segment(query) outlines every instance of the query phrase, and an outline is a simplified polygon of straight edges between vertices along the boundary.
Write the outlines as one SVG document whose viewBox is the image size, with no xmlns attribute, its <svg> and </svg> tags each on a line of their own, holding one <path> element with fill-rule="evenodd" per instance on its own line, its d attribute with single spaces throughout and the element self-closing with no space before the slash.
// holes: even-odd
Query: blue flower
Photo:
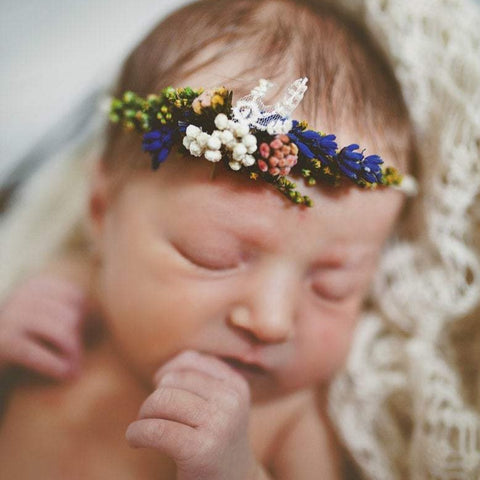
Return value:
<svg viewBox="0 0 480 480">
<path fill-rule="evenodd" d="M 318 159 L 330 166 L 331 162 L 328 157 L 335 156 L 338 147 L 335 141 L 335 135 L 321 135 L 320 133 L 310 130 L 304 130 L 298 121 L 294 120 L 292 129 L 288 134 L 291 141 L 297 145 L 301 154 L 309 159 Z"/>
<path fill-rule="evenodd" d="M 382 179 L 382 171 L 380 165 L 383 164 L 383 160 L 377 155 L 372 155 L 364 157 L 363 152 L 354 151 L 359 149 L 359 145 L 355 144 L 351 144 L 340 151 L 336 158 L 338 166 L 341 172 L 356 183 L 364 181 L 370 183 L 381 183 Z"/>
<path fill-rule="evenodd" d="M 159 129 L 153 130 L 144 134 L 143 139 L 142 147 L 144 151 L 149 152 L 152 158 L 152 169 L 155 170 L 165 161 L 169 154 L 174 143 L 174 139 L 175 127 L 172 125 L 163 125 Z"/>
</svg>

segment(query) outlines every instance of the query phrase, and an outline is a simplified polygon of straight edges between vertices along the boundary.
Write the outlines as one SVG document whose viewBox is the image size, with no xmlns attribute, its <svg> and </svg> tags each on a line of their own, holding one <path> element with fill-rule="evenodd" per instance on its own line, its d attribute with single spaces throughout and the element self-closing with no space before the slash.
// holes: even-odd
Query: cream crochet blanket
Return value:
<svg viewBox="0 0 480 480">
<path fill-rule="evenodd" d="M 480 9 L 468 0 L 343 0 L 339 1 L 370 29 L 388 57 L 401 84 L 417 133 L 420 150 L 420 197 L 414 200 L 413 211 L 386 252 L 374 288 L 375 310 L 365 315 L 358 328 L 346 371 L 339 377 L 331 390 L 330 412 L 340 434 L 367 478 L 382 480 L 419 479 L 455 480 L 480 478 L 480 310 L 480 207 Z"/>
<path fill-rule="evenodd" d="M 333 385 L 330 394 L 330 415 L 342 439 L 367 478 L 380 480 L 421 479 L 480 479 L 480 378 L 477 366 L 480 362 L 480 203 L 478 198 L 480 187 L 480 9 L 468 0 L 335 0 L 371 31 L 391 63 L 402 86 L 417 133 L 420 150 L 420 196 L 413 200 L 411 212 L 386 250 L 372 293 L 374 307 L 359 324 L 346 368 Z M 91 141 L 70 145 L 36 174 L 18 194 L 15 205 L 2 219 L 0 226 L 0 301 L 26 273 L 40 267 L 70 240 L 85 212 L 87 187 L 86 170 L 102 149 L 101 139 L 92 133 Z M 92 122 L 92 132 L 98 131 L 98 120 Z"/>
</svg>

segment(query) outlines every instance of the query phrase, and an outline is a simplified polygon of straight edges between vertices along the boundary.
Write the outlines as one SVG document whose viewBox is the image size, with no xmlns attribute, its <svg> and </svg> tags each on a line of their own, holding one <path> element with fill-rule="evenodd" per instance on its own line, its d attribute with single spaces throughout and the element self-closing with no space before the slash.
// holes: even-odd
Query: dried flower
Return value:
<svg viewBox="0 0 480 480">
<path fill-rule="evenodd" d="M 293 128 L 288 134 L 289 138 L 297 145 L 300 153 L 308 159 L 318 159 L 327 164 L 327 165 L 331 163 L 331 157 L 335 156 L 338 147 L 335 141 L 335 135 L 322 135 L 321 133 L 310 130 L 307 130 L 308 125 L 304 122 L 293 121 Z"/>
<path fill-rule="evenodd" d="M 382 176 L 382 184 L 387 186 L 394 185 L 399 185 L 402 183 L 403 177 L 394 167 L 387 167 L 382 170 L 383 175 Z"/>
<path fill-rule="evenodd" d="M 226 151 L 232 156 L 229 161 L 229 165 L 232 170 L 240 170 L 242 166 L 247 167 L 252 167 L 255 163 L 255 159 L 252 154 L 257 150 L 257 138 L 251 134 L 248 124 L 236 122 L 228 119 L 226 115 L 222 114 L 218 114 L 215 118 L 215 126 L 219 129 L 213 132 L 218 134 L 218 137 L 224 146 Z"/>
<path fill-rule="evenodd" d="M 357 152 L 360 146 L 356 144 L 352 144 L 341 149 L 336 158 L 338 166 L 341 172 L 356 183 L 382 183 L 382 171 L 380 166 L 384 161 L 377 155 L 371 155 L 367 157 L 364 157 L 363 152 Z"/>
<path fill-rule="evenodd" d="M 150 153 L 152 158 L 152 169 L 156 170 L 166 159 L 168 156 L 174 143 L 174 135 L 175 131 L 172 126 L 162 126 L 158 129 L 144 134 L 142 146 L 143 150 Z"/>
<path fill-rule="evenodd" d="M 365 156 L 356 143 L 338 150 L 335 135 L 328 135 L 308 129 L 308 123 L 290 119 L 290 114 L 303 96 L 306 88 L 306 79 L 299 79 L 288 91 L 286 99 L 276 103 L 273 109 L 263 104 L 261 100 L 271 83 L 264 81 L 248 96 L 240 99 L 232 109 L 232 92 L 223 87 L 206 90 L 200 89 L 167 87 L 160 92 L 143 98 L 133 92 L 125 92 L 121 98 L 111 99 L 110 119 L 126 128 L 143 134 L 143 149 L 151 154 L 153 170 L 165 161 L 174 145 L 182 146 L 194 157 L 204 157 L 211 162 L 223 162 L 236 171 L 246 168 L 250 179 L 262 178 L 296 204 L 311 206 L 311 200 L 297 191 L 295 184 L 286 177 L 290 173 L 300 173 L 308 185 L 313 185 L 320 181 L 339 186 L 341 178 L 346 178 L 363 187 L 374 188 L 378 185 L 401 185 L 402 177 L 394 167 L 383 168 L 383 160 L 377 155 Z"/>
<path fill-rule="evenodd" d="M 269 144 L 264 142 L 260 145 L 259 150 L 261 158 L 257 162 L 258 166 L 261 171 L 270 173 L 272 175 L 280 175 L 284 176 L 289 174 L 292 168 L 297 164 L 298 158 L 298 148 L 295 144 L 291 142 L 289 136 L 281 134 L 274 137 L 274 138 Z"/>
<path fill-rule="evenodd" d="M 292 129 L 293 123 L 291 120 L 287 119 L 282 119 L 278 120 L 274 120 L 267 124 L 267 131 L 270 135 L 283 134 L 287 134 Z"/>
<path fill-rule="evenodd" d="M 204 155 L 207 160 L 213 162 L 217 162 L 222 159 L 222 155 L 221 151 L 222 143 L 219 137 L 220 132 L 214 131 L 211 136 L 207 133 L 202 131 L 202 129 L 194 125 L 189 125 L 186 129 L 184 138 L 183 139 L 183 145 L 193 156 L 198 157 Z"/>
<path fill-rule="evenodd" d="M 198 115 L 202 115 L 206 109 L 211 109 L 215 112 L 220 111 L 228 102 L 229 93 L 227 89 L 223 87 L 212 89 L 203 91 L 198 97 L 193 100 L 192 104 L 192 108 L 194 112 Z"/>
</svg>

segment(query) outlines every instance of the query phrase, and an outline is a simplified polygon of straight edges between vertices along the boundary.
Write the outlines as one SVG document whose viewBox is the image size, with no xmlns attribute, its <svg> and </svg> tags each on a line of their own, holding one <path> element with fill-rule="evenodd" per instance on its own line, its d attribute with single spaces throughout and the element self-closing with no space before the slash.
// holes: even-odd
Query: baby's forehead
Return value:
<svg viewBox="0 0 480 480">
<path fill-rule="evenodd" d="M 368 191 L 355 186 L 338 188 L 320 186 L 310 187 L 298 184 L 313 200 L 313 207 L 300 206 L 293 203 L 268 184 L 248 178 L 218 167 L 214 176 L 210 165 L 191 158 L 178 157 L 171 162 L 166 162 L 158 172 L 145 172 L 152 186 L 150 190 L 152 197 L 148 202 L 154 218 L 163 218 L 172 225 L 181 229 L 186 235 L 199 238 L 208 234 L 228 235 L 253 244 L 288 245 L 291 249 L 304 248 L 314 251 L 326 245 L 380 245 L 388 236 L 402 203 L 402 195 L 398 192 L 386 189 Z"/>
</svg>

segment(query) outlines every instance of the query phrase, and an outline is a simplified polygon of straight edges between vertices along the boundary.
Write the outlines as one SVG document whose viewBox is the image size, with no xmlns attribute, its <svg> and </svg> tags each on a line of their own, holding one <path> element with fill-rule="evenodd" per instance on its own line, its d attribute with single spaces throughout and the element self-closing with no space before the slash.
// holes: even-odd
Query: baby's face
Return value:
<svg viewBox="0 0 480 480">
<path fill-rule="evenodd" d="M 313 208 L 296 207 L 269 186 L 223 171 L 211 180 L 211 165 L 204 159 L 176 158 L 167 160 L 157 172 L 146 171 L 135 173 L 118 196 L 109 203 L 98 228 L 102 265 L 99 275 L 100 300 L 115 343 L 131 367 L 145 380 L 150 382 L 156 370 L 171 357 L 186 349 L 192 349 L 221 358 L 241 372 L 249 380 L 254 398 L 268 397 L 329 380 L 341 366 L 347 353 L 353 329 L 376 267 L 377 260 L 402 205 L 402 195 L 394 190 L 366 191 L 356 187 L 328 191 L 319 187 L 309 188 L 299 184 L 314 201 Z"/>
</svg>

